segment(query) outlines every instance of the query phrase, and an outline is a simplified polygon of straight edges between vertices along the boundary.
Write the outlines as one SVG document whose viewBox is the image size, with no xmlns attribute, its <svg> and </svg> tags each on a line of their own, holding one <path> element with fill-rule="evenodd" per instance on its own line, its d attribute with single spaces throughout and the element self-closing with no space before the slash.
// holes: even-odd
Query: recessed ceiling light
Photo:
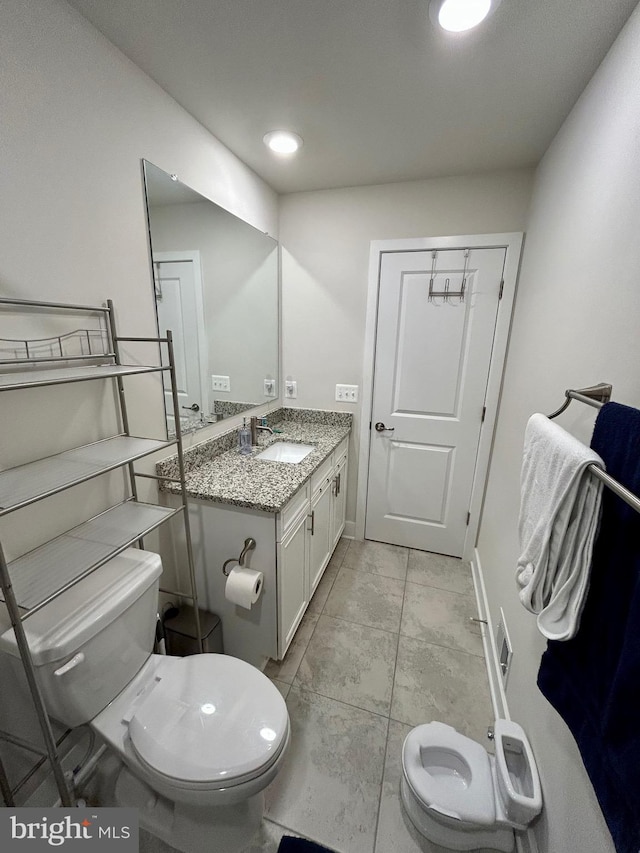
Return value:
<svg viewBox="0 0 640 853">
<path fill-rule="evenodd" d="M 471 29 L 481 23 L 499 4 L 500 0 L 431 0 L 430 11 L 431 17 L 444 29 L 450 32 L 461 32 Z"/>
<path fill-rule="evenodd" d="M 276 130 L 268 132 L 264 135 L 263 140 L 269 149 L 278 154 L 283 155 L 289 155 L 293 154 L 299 150 L 303 143 L 302 139 L 299 135 L 292 132 L 280 130 Z"/>
</svg>

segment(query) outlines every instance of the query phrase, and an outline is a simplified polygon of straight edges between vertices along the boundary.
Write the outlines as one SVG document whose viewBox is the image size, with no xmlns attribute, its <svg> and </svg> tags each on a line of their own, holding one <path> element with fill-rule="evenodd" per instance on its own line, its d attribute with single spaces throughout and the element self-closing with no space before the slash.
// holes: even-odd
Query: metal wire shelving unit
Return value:
<svg viewBox="0 0 640 853">
<path fill-rule="evenodd" d="M 78 337 L 78 331 L 49 339 L 10 341 L 13 358 L 0 358 L 0 392 L 87 381 L 115 381 L 121 430 L 119 434 L 0 472 L 0 517 L 116 469 L 128 468 L 129 496 L 120 503 L 8 563 L 0 541 L 0 599 L 7 608 L 44 741 L 44 750 L 6 732 L 0 732 L 0 739 L 42 756 L 36 767 L 49 760 L 62 807 L 75 805 L 73 787 L 62 767 L 59 748 L 39 685 L 23 622 L 132 544 L 142 547 L 144 537 L 171 518 L 181 514 L 184 527 L 190 590 L 186 592 L 161 590 L 191 600 L 194 609 L 196 636 L 203 651 L 187 501 L 180 418 L 176 418 L 176 436 L 163 441 L 130 435 L 124 377 L 159 372 L 169 374 L 174 411 L 179 410 L 172 332 L 167 331 L 165 337 L 126 337 L 117 335 L 113 302 L 107 299 L 106 307 L 0 298 L 0 309 L 78 312 L 100 317 L 104 342 L 101 352 L 91 351 L 95 330 L 80 330 L 88 343 L 88 352 L 70 354 L 64 351 L 66 337 Z M 141 477 L 158 481 L 169 480 L 180 483 L 182 500 L 177 509 L 139 501 L 136 480 Z M 137 472 L 133 463 L 157 451 L 176 445 L 179 477 L 173 478 Z M 157 343 L 161 354 L 159 365 L 122 364 L 120 349 L 121 342 Z M 0 757 L 0 790 L 6 806 L 15 806 L 15 796 L 33 773 L 33 769 L 12 788 Z M 163 362 L 162 345 L 166 345 L 166 362 Z"/>
</svg>

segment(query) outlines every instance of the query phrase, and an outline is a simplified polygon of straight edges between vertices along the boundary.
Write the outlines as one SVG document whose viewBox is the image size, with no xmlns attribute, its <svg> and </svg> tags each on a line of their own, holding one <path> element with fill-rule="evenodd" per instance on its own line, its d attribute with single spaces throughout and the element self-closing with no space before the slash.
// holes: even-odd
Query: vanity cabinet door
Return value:
<svg viewBox="0 0 640 853">
<path fill-rule="evenodd" d="M 278 659 L 282 659 L 306 610 L 309 600 L 309 594 L 307 578 L 307 530 L 308 514 L 306 507 L 291 526 L 281 542 L 277 544 L 278 586 Z"/>
<path fill-rule="evenodd" d="M 331 548 L 334 549 L 344 530 L 346 515 L 346 491 L 348 467 L 348 457 L 345 455 L 339 462 L 335 470 L 332 482 L 332 512 L 331 535 Z"/>
<path fill-rule="evenodd" d="M 309 575 L 311 596 L 315 590 L 330 559 L 333 549 L 331 534 L 332 504 L 332 494 L 333 480 L 329 476 L 311 499 L 311 524 L 309 532 Z"/>
</svg>

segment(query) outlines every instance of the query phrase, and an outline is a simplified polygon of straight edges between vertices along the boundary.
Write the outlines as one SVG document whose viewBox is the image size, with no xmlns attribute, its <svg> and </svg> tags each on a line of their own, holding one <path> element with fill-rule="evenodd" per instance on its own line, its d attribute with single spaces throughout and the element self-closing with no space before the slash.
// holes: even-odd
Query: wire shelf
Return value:
<svg viewBox="0 0 640 853">
<path fill-rule="evenodd" d="M 175 442 L 124 436 L 116 436 L 0 472 L 0 516 L 23 507 L 167 447 L 172 446 Z"/>
<path fill-rule="evenodd" d="M 18 606 L 28 611 L 23 617 L 26 618 L 75 584 L 87 574 L 102 565 L 164 522 L 170 517 L 182 511 L 182 506 L 176 509 L 132 501 L 128 501 L 112 508 L 11 562 L 7 567 Z"/>
<path fill-rule="evenodd" d="M 0 374 L 0 391 L 38 387 L 107 378 L 148 373 L 169 370 L 169 366 L 122 365 L 114 364 L 78 367 L 56 368 L 41 370 L 31 370 Z"/>
</svg>

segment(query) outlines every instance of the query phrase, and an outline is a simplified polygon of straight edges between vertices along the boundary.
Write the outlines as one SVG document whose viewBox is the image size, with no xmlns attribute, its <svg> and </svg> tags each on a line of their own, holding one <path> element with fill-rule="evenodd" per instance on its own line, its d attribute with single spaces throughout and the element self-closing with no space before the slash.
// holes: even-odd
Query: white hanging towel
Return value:
<svg viewBox="0 0 640 853">
<path fill-rule="evenodd" d="M 521 552 L 516 573 L 520 600 L 527 610 L 537 615 L 537 626 L 545 637 L 555 640 L 567 640 L 576 635 L 589 584 L 592 549 L 599 522 L 602 482 L 590 473 L 587 466 L 594 463 L 605 469 L 601 457 L 542 414 L 533 414 L 526 427 L 521 478 L 521 502 L 519 528 Z"/>
</svg>

